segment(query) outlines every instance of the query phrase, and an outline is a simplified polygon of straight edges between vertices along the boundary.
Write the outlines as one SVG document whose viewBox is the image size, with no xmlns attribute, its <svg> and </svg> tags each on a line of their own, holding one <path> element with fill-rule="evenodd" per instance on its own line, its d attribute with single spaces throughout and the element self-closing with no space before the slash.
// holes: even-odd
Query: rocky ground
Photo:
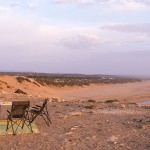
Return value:
<svg viewBox="0 0 150 150">
<path fill-rule="evenodd" d="M 136 103 L 132 103 L 123 101 L 119 101 L 99 102 L 92 100 L 86 100 L 82 101 L 78 100 L 74 101 L 61 101 L 53 99 L 49 101 L 48 106 L 50 115 L 51 117 L 52 123 L 49 128 L 39 116 L 36 121 L 40 133 L 36 134 L 17 134 L 16 136 L 10 135 L 0 136 L 0 150 L 44 150 L 107 150 L 150 150 L 150 107 L 139 107 Z M 27 99 L 31 100 L 31 106 L 37 104 L 42 104 L 42 99 L 31 99 L 26 97 L 23 99 Z M 12 101 L 12 99 L 8 99 L 8 101 Z M 4 113 L 4 109 L 2 113 Z"/>
</svg>

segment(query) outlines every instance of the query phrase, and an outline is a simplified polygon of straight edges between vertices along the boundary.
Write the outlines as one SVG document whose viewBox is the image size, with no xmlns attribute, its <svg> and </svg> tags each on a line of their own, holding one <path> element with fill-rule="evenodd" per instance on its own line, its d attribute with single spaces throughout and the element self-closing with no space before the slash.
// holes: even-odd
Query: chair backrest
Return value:
<svg viewBox="0 0 150 150">
<path fill-rule="evenodd" d="M 44 110 L 45 107 L 47 110 L 47 105 L 48 99 L 45 99 L 42 106 L 40 108 L 38 112 L 37 110 L 37 112 L 33 117 L 32 116 L 31 123 L 35 120 L 38 115 L 42 115 L 41 114 Z"/>
<path fill-rule="evenodd" d="M 25 110 L 27 110 L 28 109 L 30 105 L 30 101 L 13 101 L 12 103 L 11 114 L 13 118 L 19 118 L 24 116 Z"/>
<path fill-rule="evenodd" d="M 47 105 L 48 99 L 45 99 L 41 108 L 40 111 L 43 111 L 44 108 L 48 106 Z"/>
</svg>

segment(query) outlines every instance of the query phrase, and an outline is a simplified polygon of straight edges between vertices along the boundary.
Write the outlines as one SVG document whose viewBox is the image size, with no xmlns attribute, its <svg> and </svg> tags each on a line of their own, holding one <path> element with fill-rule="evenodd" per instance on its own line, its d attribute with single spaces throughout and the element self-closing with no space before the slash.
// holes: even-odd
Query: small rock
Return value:
<svg viewBox="0 0 150 150">
<path fill-rule="evenodd" d="M 91 138 L 90 137 L 86 137 L 85 139 L 90 140 Z"/>
<path fill-rule="evenodd" d="M 59 118 L 63 118 L 65 117 L 61 114 L 59 114 Z"/>
<path fill-rule="evenodd" d="M 70 115 L 73 116 L 78 116 L 84 114 L 81 112 L 71 112 Z"/>
<path fill-rule="evenodd" d="M 62 118 L 67 119 L 70 117 L 67 115 L 66 115 Z"/>
<path fill-rule="evenodd" d="M 131 124 L 129 123 L 131 122 L 127 121 L 128 124 Z"/>
<path fill-rule="evenodd" d="M 114 141 L 115 143 L 118 138 L 117 137 L 113 135 L 114 136 L 112 136 L 107 140 L 114 143 Z"/>
<path fill-rule="evenodd" d="M 132 149 L 131 148 L 127 146 L 126 148 L 128 149 Z"/>
<path fill-rule="evenodd" d="M 133 129 L 134 132 L 137 132 L 135 131 L 137 130 Z"/>
<path fill-rule="evenodd" d="M 124 146 L 126 144 L 122 143 L 121 142 L 120 146 Z"/>
<path fill-rule="evenodd" d="M 47 133 L 42 133 L 42 137 L 43 135 L 44 137 L 50 135 Z"/>
<path fill-rule="evenodd" d="M 126 105 L 124 104 L 120 104 L 121 109 L 122 108 L 126 108 Z"/>
<path fill-rule="evenodd" d="M 77 130 L 78 129 L 74 127 L 70 129 L 72 130 L 71 131 Z"/>
<path fill-rule="evenodd" d="M 97 138 L 97 136 L 95 135 L 91 137 L 93 138 L 91 139 L 96 140 Z"/>
<path fill-rule="evenodd" d="M 66 135 L 70 135 L 74 133 L 72 132 L 67 132 Z"/>
</svg>

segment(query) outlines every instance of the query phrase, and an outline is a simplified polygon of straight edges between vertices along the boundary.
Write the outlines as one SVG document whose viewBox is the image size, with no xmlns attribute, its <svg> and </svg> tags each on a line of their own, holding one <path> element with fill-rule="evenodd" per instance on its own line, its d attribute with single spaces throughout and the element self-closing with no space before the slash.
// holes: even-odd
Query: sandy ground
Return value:
<svg viewBox="0 0 150 150">
<path fill-rule="evenodd" d="M 116 103 L 97 102 L 79 101 L 73 102 L 69 102 L 49 102 L 48 105 L 49 111 L 51 118 L 52 123 L 49 128 L 45 123 L 40 117 L 36 119 L 36 123 L 40 132 L 41 133 L 35 134 L 17 134 L 16 136 L 10 135 L 0 136 L 0 149 L 3 150 L 35 150 L 33 149 L 42 150 L 92 150 L 143 150 L 150 150 L 150 139 L 149 141 L 150 133 L 150 109 L 143 107 L 138 107 L 136 104 L 127 102 L 126 103 L 114 102 Z M 35 99 L 35 100 L 31 99 L 31 106 L 43 101 Z"/>
<path fill-rule="evenodd" d="M 36 119 L 36 123 L 40 132 L 39 134 L 17 134 L 16 136 L 10 135 L 0 136 L 0 150 L 35 150 L 33 149 L 42 150 L 112 150 L 150 150 L 150 107 L 144 107 L 146 106 L 139 107 L 136 102 L 150 100 L 150 81 L 139 82 L 135 83 L 120 84 L 101 86 L 92 85 L 88 87 L 60 88 L 40 87 L 26 83 L 21 84 L 16 82 L 15 78 L 7 76 L 4 77 L 0 77 L 1 85 L 3 88 L 0 93 L 0 98 L 9 101 L 18 100 L 30 100 L 32 107 L 36 104 L 42 104 L 44 97 L 60 97 L 49 101 L 48 108 L 51 117 L 52 123 L 49 128 L 40 117 Z M 26 91 L 29 95 L 14 94 L 15 89 L 19 88 Z M 4 107 L 1 113 L 2 118 L 6 118 L 6 109 L 11 109 Z M 117 102 L 109 103 L 105 102 L 110 99 L 117 99 Z M 94 99 L 94 102 L 89 102 L 88 99 Z M 8 85 L 12 87 L 8 89 Z M 1 83 L 5 81 L 7 83 Z"/>
<path fill-rule="evenodd" d="M 104 101 L 108 99 L 117 99 L 131 101 L 139 101 L 143 100 L 150 99 L 150 81 L 143 81 L 145 82 L 130 83 L 122 84 L 106 85 L 104 86 L 92 85 L 88 87 L 75 88 L 71 89 L 69 88 L 64 89 L 62 93 L 59 94 L 59 96 L 69 100 L 70 99 L 75 99 L 73 100 L 80 99 L 84 99 L 84 100 L 92 98 L 98 101 Z"/>
<path fill-rule="evenodd" d="M 0 76 L 0 87 L 4 88 L 0 90 L 0 97 L 9 97 L 10 94 L 12 96 L 10 96 L 11 98 L 16 89 L 20 89 L 26 92 L 27 92 L 28 96 L 31 97 L 48 97 L 50 98 L 55 97 L 59 97 L 60 99 L 71 100 L 79 100 L 94 99 L 98 101 L 105 101 L 108 99 L 119 99 L 122 101 L 140 101 L 144 101 L 148 99 L 150 99 L 150 81 L 146 81 L 133 83 L 120 84 L 104 85 L 93 85 L 82 87 L 63 87 L 65 88 L 53 87 L 41 86 L 39 87 L 36 85 L 32 83 L 24 82 L 20 84 L 15 78 L 17 78 L 13 76 Z M 30 79 L 31 81 L 34 79 Z"/>
</svg>

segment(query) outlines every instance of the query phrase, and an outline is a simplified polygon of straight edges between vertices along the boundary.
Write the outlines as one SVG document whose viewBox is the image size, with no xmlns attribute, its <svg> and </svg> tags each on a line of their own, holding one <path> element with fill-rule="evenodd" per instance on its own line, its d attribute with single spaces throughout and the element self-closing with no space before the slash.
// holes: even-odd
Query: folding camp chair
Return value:
<svg viewBox="0 0 150 150">
<path fill-rule="evenodd" d="M 31 121 L 30 119 L 31 123 L 39 116 L 41 116 L 44 120 L 48 126 L 50 126 L 51 120 L 48 112 L 47 105 L 48 99 L 45 99 L 42 106 L 36 105 L 33 107 L 32 107 L 30 111 L 31 115 Z"/>
<path fill-rule="evenodd" d="M 14 101 L 13 100 L 12 105 L 11 111 L 8 111 L 7 109 L 8 114 L 7 118 L 7 122 L 6 131 L 10 128 L 12 128 L 13 134 L 14 136 L 16 133 L 18 128 L 21 127 L 23 130 L 25 124 L 31 132 L 33 132 L 29 116 L 29 112 L 27 111 L 29 111 L 30 101 Z"/>
</svg>

